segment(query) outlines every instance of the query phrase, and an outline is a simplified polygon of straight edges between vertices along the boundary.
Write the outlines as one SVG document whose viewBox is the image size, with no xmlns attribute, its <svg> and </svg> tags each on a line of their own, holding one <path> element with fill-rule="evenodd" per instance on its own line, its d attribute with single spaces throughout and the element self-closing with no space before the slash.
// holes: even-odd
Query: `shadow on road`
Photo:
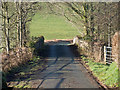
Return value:
<svg viewBox="0 0 120 90">
<path fill-rule="evenodd" d="M 13 84 L 13 86 L 19 86 L 22 82 L 22 86 L 20 87 L 25 87 L 27 85 L 32 86 L 32 88 L 45 88 L 43 87 L 50 88 L 59 88 L 65 83 L 66 79 L 69 80 L 69 78 L 73 77 L 74 79 L 72 80 L 78 81 L 78 85 L 72 84 L 70 85 L 74 87 L 79 86 L 79 84 L 79 82 L 83 79 L 79 80 L 78 79 L 79 76 L 80 78 L 79 74 L 81 74 L 81 77 L 85 78 L 84 77 L 81 72 L 80 69 L 75 66 L 80 63 L 76 61 L 78 60 L 73 60 L 76 58 L 80 57 L 80 55 L 78 51 L 76 46 L 71 44 L 71 42 L 66 42 L 58 41 L 60 42 L 55 42 L 51 41 L 53 42 L 47 42 L 45 46 L 45 48 L 43 52 L 38 54 L 39 56 L 43 57 L 43 60 L 38 61 L 40 60 L 35 61 L 28 65 L 27 65 L 19 71 L 18 71 L 19 73 L 23 72 L 23 74 L 19 75 L 17 72 L 16 77 L 18 78 L 14 78 L 10 79 L 9 85 Z M 85 82 L 87 83 L 87 79 Z M 89 86 L 89 85 L 90 84 L 86 85 Z M 67 83 L 69 83 L 68 81 Z"/>
<path fill-rule="evenodd" d="M 59 76 L 66 74 L 64 73 L 57 73 L 60 71 L 65 71 L 67 72 L 72 71 L 74 70 L 67 68 L 69 69 L 63 69 L 66 68 L 68 65 L 73 64 L 79 64 L 75 62 L 74 63 L 74 58 L 77 57 L 81 56 L 80 55 L 78 51 L 77 53 L 77 47 L 73 45 L 69 44 L 72 42 L 49 42 L 48 44 L 47 42 L 46 49 L 48 51 L 45 51 L 43 56 L 46 58 L 49 58 L 47 61 L 48 66 L 44 68 L 44 69 L 40 71 L 41 73 L 41 77 L 42 81 L 41 82 L 37 88 L 40 88 L 44 82 L 45 80 L 50 79 L 60 79 L 58 83 L 56 84 L 55 88 L 59 88 L 60 84 L 62 84 L 62 82 L 67 78 L 59 78 Z M 55 70 L 50 70 L 48 69 L 51 67 L 52 67 L 53 65 Z M 59 58 L 64 58 L 59 60 L 58 60 Z M 73 51 L 74 53 L 74 54 L 72 53 Z M 49 70 L 49 72 L 47 71 Z M 67 59 L 64 59 L 65 58 Z"/>
</svg>

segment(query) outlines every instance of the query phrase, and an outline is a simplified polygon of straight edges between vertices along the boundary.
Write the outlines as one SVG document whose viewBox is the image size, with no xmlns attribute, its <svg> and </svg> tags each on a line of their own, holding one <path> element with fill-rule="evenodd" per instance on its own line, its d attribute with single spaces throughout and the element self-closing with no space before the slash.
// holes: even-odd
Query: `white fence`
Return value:
<svg viewBox="0 0 120 90">
<path fill-rule="evenodd" d="M 112 49 L 112 47 L 110 47 L 104 46 L 104 62 L 107 64 L 111 64 L 113 60 Z"/>
</svg>

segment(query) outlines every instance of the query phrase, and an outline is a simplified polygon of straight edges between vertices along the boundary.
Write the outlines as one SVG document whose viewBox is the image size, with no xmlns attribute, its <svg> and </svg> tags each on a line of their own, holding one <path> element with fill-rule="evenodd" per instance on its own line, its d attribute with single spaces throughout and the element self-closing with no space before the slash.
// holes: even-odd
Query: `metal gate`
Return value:
<svg viewBox="0 0 120 90">
<path fill-rule="evenodd" d="M 111 64 L 113 60 L 112 55 L 112 47 L 110 47 L 104 46 L 104 62 L 107 64 Z"/>
</svg>

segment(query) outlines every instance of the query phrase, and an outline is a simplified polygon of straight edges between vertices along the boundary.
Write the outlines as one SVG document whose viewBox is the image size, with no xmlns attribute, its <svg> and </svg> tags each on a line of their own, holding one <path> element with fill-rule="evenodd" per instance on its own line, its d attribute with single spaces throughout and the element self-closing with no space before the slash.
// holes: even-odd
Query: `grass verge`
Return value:
<svg viewBox="0 0 120 90">
<path fill-rule="evenodd" d="M 32 57 L 34 58 L 30 60 L 25 64 L 20 66 L 12 69 L 10 72 L 6 73 L 8 87 L 19 88 L 34 88 L 34 85 L 32 85 L 36 82 L 34 81 L 37 81 L 37 77 L 33 77 L 35 74 L 36 76 L 36 73 L 40 72 L 45 66 L 46 61 L 41 59 L 38 55 L 37 57 Z"/>
<path fill-rule="evenodd" d="M 119 75 L 120 73 L 116 63 L 114 61 L 112 64 L 108 65 L 97 62 L 94 62 L 94 61 L 83 56 L 81 57 L 82 59 L 86 64 L 87 65 L 88 65 L 90 69 L 93 73 L 93 75 L 99 79 L 102 83 L 108 87 L 113 88 L 118 87 L 118 83 Z"/>
</svg>

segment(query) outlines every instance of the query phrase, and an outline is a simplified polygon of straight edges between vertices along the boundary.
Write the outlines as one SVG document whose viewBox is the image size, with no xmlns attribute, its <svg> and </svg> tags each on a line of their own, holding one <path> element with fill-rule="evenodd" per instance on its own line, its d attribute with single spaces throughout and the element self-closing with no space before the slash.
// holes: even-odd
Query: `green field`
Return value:
<svg viewBox="0 0 120 90">
<path fill-rule="evenodd" d="M 51 15 L 41 15 L 37 13 L 33 18 L 33 19 L 30 25 L 30 36 L 39 36 L 43 35 L 44 36 L 46 40 L 59 39 L 73 39 L 74 36 L 79 35 L 78 30 L 74 27 L 68 22 L 67 22 L 65 18 L 61 16 Z"/>
</svg>

